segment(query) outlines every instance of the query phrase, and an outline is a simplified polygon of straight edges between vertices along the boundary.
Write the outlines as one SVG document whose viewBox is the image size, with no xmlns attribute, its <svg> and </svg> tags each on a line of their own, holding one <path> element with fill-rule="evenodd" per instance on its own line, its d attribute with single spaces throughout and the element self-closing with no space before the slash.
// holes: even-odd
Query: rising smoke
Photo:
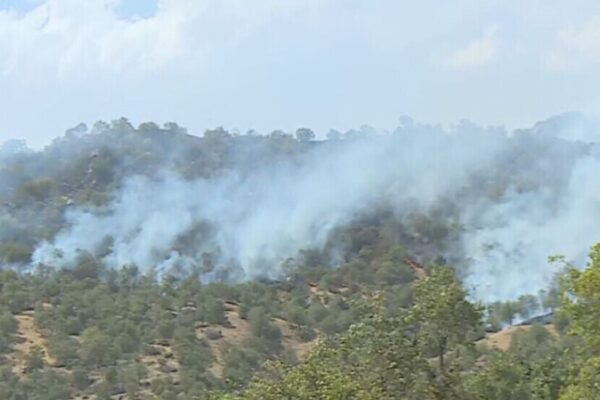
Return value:
<svg viewBox="0 0 600 400">
<path fill-rule="evenodd" d="M 592 144 L 568 139 L 569 125 L 556 126 L 555 120 L 509 136 L 501 129 L 484 129 L 465 122 L 450 130 L 405 121 L 393 134 L 364 136 L 314 143 L 302 154 L 247 170 L 231 168 L 213 176 L 188 180 L 166 167 L 151 177 L 139 175 L 128 176 L 109 202 L 101 207 L 69 209 L 66 213 L 66 226 L 51 240 L 40 243 L 34 252 L 33 263 L 69 267 L 83 250 L 95 254 L 111 267 L 134 264 L 143 269 L 187 268 L 200 262 L 207 253 L 215 255 L 214 264 L 219 268 L 230 265 L 234 279 L 250 279 L 263 276 L 280 278 L 282 262 L 306 248 L 323 249 L 334 230 L 348 224 L 377 207 L 388 207 L 400 221 L 415 212 L 426 213 L 440 204 L 450 202 L 459 211 L 443 216 L 460 228 L 460 241 L 447 249 L 466 271 L 465 282 L 478 300 L 489 301 L 510 299 L 545 288 L 556 270 L 546 261 L 549 254 L 561 253 L 573 260 L 581 260 L 589 246 L 600 239 L 600 229 L 594 221 L 600 216 L 600 186 L 594 184 L 600 167 L 600 156 Z"/>
</svg>

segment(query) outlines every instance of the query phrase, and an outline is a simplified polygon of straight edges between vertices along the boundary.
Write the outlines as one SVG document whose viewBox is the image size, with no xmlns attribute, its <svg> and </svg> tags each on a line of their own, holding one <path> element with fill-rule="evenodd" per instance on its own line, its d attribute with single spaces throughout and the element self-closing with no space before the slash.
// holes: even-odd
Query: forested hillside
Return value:
<svg viewBox="0 0 600 400">
<path fill-rule="evenodd" d="M 136 129 L 125 119 L 74 127 L 41 151 L 32 151 L 19 141 L 7 142 L 0 150 L 0 399 L 564 399 L 599 399 L 598 331 L 600 250 L 593 246 L 587 270 L 579 273 L 590 247 L 597 241 L 598 192 L 590 180 L 600 167 L 600 155 L 594 141 L 570 141 L 568 129 L 593 130 L 581 115 L 563 115 L 510 134 L 499 128 L 482 128 L 466 121 L 450 129 L 403 120 L 394 132 L 379 133 L 368 127 L 343 133 L 331 131 L 321 140 L 309 129 L 241 134 L 218 128 L 195 137 L 176 124 L 143 123 Z"/>
</svg>

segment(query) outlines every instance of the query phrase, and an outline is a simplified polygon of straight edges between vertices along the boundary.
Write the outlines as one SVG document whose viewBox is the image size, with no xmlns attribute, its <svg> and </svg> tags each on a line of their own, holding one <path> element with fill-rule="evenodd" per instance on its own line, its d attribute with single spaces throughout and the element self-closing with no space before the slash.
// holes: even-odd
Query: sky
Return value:
<svg viewBox="0 0 600 400">
<path fill-rule="evenodd" d="M 552 115 L 573 111 L 600 115 L 600 15 L 600 2 L 593 0 L 415 1 L 387 0 L 0 0 L 0 141 L 12 138 L 26 139 L 32 147 L 42 146 L 80 122 L 110 121 L 125 116 L 135 125 L 145 121 L 175 121 L 195 134 L 219 126 L 244 132 L 252 128 L 264 133 L 277 129 L 289 131 L 305 126 L 321 134 L 332 128 L 344 131 L 367 124 L 380 129 L 393 129 L 404 114 L 423 122 L 453 124 L 465 118 L 483 125 L 527 126 Z"/>
</svg>

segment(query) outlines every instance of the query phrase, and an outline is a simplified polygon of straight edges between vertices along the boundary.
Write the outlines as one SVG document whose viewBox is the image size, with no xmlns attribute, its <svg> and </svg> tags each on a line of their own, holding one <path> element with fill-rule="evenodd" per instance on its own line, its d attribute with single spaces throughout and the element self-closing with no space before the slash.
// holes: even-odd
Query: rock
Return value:
<svg viewBox="0 0 600 400">
<path fill-rule="evenodd" d="M 203 333 L 204 333 L 205 337 L 210 340 L 218 340 L 222 338 L 223 337 L 222 332 L 220 329 L 206 328 Z"/>
</svg>

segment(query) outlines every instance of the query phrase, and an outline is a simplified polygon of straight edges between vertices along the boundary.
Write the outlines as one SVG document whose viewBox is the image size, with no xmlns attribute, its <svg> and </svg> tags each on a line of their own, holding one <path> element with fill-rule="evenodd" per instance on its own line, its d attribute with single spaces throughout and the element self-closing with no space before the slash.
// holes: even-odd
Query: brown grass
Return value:
<svg viewBox="0 0 600 400">
<path fill-rule="evenodd" d="M 282 343 L 285 349 L 293 351 L 296 355 L 299 360 L 304 359 L 317 342 L 316 339 L 306 342 L 299 338 L 297 333 L 288 322 L 282 319 L 274 318 L 274 323 L 278 326 L 282 333 Z"/>
<path fill-rule="evenodd" d="M 49 356 L 47 348 L 47 343 L 41 332 L 35 323 L 33 316 L 33 311 L 25 311 L 14 316 L 18 323 L 17 332 L 17 343 L 15 344 L 14 351 L 10 358 L 12 362 L 12 368 L 14 373 L 19 374 L 23 373 L 25 367 L 26 357 L 33 349 L 37 347 L 42 349 L 44 362 L 48 365 L 53 366 L 56 361 Z"/>
<path fill-rule="evenodd" d="M 489 347 L 504 351 L 508 350 L 514 333 L 527 331 L 532 328 L 530 324 L 526 326 L 512 326 L 495 333 L 486 334 L 486 338 L 481 341 Z M 548 324 L 543 326 L 554 336 L 559 336 L 555 328 L 552 324 Z"/>
<path fill-rule="evenodd" d="M 230 327 L 214 326 L 207 328 L 201 328 L 197 329 L 197 335 L 202 338 L 205 338 L 212 352 L 215 357 L 215 361 L 211 367 L 210 372 L 217 377 L 222 377 L 223 375 L 225 349 L 229 345 L 240 345 L 243 341 L 251 336 L 250 326 L 248 322 L 239 317 L 239 306 L 235 305 L 228 305 L 226 309 L 226 316 L 230 323 Z M 215 340 L 207 340 L 204 334 L 204 329 L 219 329 L 222 334 L 222 338 Z"/>
<path fill-rule="evenodd" d="M 214 326 L 198 328 L 197 333 L 199 337 L 204 337 L 207 341 L 215 357 L 215 361 L 210 369 L 211 373 L 218 377 L 223 377 L 225 351 L 229 345 L 238 346 L 248 339 L 252 336 L 251 328 L 249 322 L 239 316 L 239 306 L 228 305 L 226 311 L 226 315 L 231 325 L 230 327 Z M 294 351 L 299 360 L 303 359 L 314 346 L 317 341 L 304 342 L 299 338 L 296 332 L 287 321 L 276 317 L 273 321 L 280 329 L 282 333 L 282 343 L 285 349 Z M 205 329 L 217 329 L 221 331 L 222 337 L 215 340 L 207 340 L 204 334 Z"/>
</svg>

